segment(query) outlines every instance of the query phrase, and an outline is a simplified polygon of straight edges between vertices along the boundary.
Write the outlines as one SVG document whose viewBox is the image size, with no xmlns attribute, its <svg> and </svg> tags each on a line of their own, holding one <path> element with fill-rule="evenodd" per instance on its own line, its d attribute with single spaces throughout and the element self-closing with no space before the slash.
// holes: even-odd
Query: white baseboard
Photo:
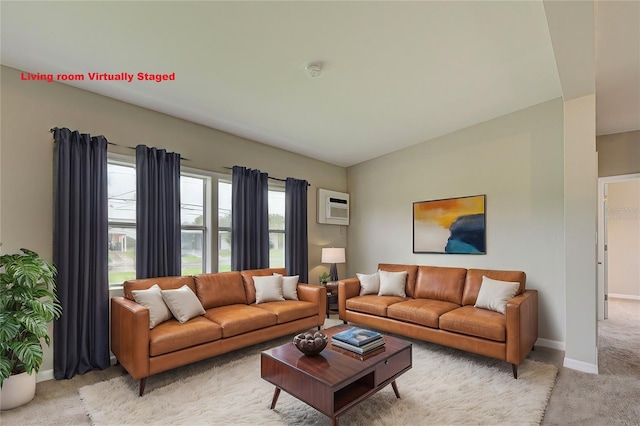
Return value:
<svg viewBox="0 0 640 426">
<path fill-rule="evenodd" d="M 610 293 L 609 292 L 608 297 L 611 298 L 627 299 L 634 300 L 640 300 L 640 296 L 636 295 L 616 294 Z"/>
<path fill-rule="evenodd" d="M 596 360 L 596 364 L 587 363 L 582 361 L 577 360 L 565 357 L 563 364 L 564 367 L 583 372 L 594 374 L 598 374 L 598 366 Z M 596 356 L 597 359 L 597 353 Z"/>
<path fill-rule="evenodd" d="M 558 341 L 547 339 L 542 338 L 538 338 L 535 343 L 536 346 L 546 347 L 549 348 L 564 351 L 566 350 L 565 342 L 563 341 Z"/>
<path fill-rule="evenodd" d="M 37 375 L 36 380 L 37 384 L 39 382 L 46 381 L 54 379 L 54 372 L 53 368 L 48 370 L 40 371 Z"/>
</svg>

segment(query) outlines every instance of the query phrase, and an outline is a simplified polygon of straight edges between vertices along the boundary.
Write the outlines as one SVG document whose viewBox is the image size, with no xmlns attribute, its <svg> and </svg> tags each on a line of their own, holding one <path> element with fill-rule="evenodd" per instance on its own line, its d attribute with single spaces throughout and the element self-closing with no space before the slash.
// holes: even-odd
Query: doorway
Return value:
<svg viewBox="0 0 640 426">
<path fill-rule="evenodd" d="M 640 174 L 617 176 L 598 178 L 598 320 L 608 319 L 608 299 L 612 296 L 622 298 L 640 300 Z"/>
</svg>

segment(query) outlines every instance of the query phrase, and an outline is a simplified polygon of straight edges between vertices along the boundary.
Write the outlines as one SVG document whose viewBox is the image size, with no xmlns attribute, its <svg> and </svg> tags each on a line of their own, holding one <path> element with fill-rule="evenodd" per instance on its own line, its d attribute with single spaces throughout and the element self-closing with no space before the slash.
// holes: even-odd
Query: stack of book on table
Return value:
<svg viewBox="0 0 640 426">
<path fill-rule="evenodd" d="M 381 348 L 385 343 L 383 336 L 377 332 L 354 327 L 350 329 L 333 335 L 331 341 L 332 345 L 358 354 L 363 355 Z"/>
</svg>

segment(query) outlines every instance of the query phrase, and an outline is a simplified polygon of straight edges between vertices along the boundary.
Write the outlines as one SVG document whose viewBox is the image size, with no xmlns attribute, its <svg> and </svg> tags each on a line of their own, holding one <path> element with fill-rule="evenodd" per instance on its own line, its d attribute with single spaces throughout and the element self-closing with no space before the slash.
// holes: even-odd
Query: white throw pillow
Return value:
<svg viewBox="0 0 640 426">
<path fill-rule="evenodd" d="M 407 273 L 406 271 L 394 272 L 379 270 L 378 273 L 380 276 L 380 289 L 378 293 L 379 296 L 395 296 L 406 297 L 405 289 Z"/>
<path fill-rule="evenodd" d="M 506 313 L 506 305 L 507 301 L 514 297 L 517 292 L 520 284 L 516 282 L 508 282 L 496 280 L 483 276 L 483 278 L 476 302 L 474 306 L 480 308 L 491 310 L 504 314 Z"/>
<path fill-rule="evenodd" d="M 285 300 L 283 294 L 282 285 L 283 287 L 283 277 L 278 275 L 272 275 L 270 276 L 254 276 L 253 279 L 256 292 L 256 304 L 275 301 L 281 301 Z"/>
<path fill-rule="evenodd" d="M 187 322 L 188 320 L 197 316 L 205 314 L 205 311 L 201 303 L 193 291 L 186 285 L 180 287 L 182 288 L 171 290 L 162 290 L 162 297 L 176 319 L 181 323 Z"/>
<path fill-rule="evenodd" d="M 360 296 L 364 295 L 373 294 L 377 295 L 379 291 L 380 287 L 380 277 L 378 273 L 370 274 L 365 274 L 355 273 L 360 282 Z"/>
<path fill-rule="evenodd" d="M 299 279 L 299 275 L 291 276 L 283 276 L 275 272 L 273 275 L 282 277 L 282 288 L 283 296 L 285 300 L 298 300 L 297 290 L 297 286 Z"/>
<path fill-rule="evenodd" d="M 156 284 L 148 289 L 142 290 L 133 290 L 132 292 L 134 300 L 139 304 L 149 309 L 149 329 L 153 329 L 157 325 L 172 318 L 171 312 L 165 303 L 162 297 L 161 288 Z"/>
</svg>

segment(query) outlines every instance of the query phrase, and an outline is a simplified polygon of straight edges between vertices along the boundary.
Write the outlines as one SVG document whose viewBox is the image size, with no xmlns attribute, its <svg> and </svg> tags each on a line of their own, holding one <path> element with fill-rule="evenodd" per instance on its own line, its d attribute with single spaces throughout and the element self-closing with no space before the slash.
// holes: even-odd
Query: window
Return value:
<svg viewBox="0 0 640 426">
<path fill-rule="evenodd" d="M 285 196 L 284 187 L 271 186 L 268 193 L 269 233 L 269 255 L 270 261 L 269 267 L 276 268 L 285 266 L 284 252 L 285 230 Z M 231 221 L 232 199 L 232 184 L 228 181 L 218 180 L 218 268 L 219 272 L 231 270 Z"/>
<path fill-rule="evenodd" d="M 205 218 L 206 213 L 205 209 L 206 179 L 202 177 L 182 174 L 180 180 L 181 194 L 180 192 L 181 204 L 181 265 L 182 275 L 195 275 L 205 272 L 206 246 L 206 231 Z"/>
<path fill-rule="evenodd" d="M 285 267 L 284 248 L 285 250 L 285 195 L 284 188 L 270 188 L 268 194 L 269 228 L 269 259 L 271 268 Z"/>
<path fill-rule="evenodd" d="M 204 273 L 212 270 L 222 272 L 231 270 L 231 218 L 232 186 L 230 177 L 183 167 L 180 180 L 181 190 L 181 243 L 182 275 L 190 275 Z M 108 234 L 109 243 L 108 272 L 110 286 L 120 286 L 124 281 L 136 278 L 136 179 L 134 158 L 111 154 L 108 163 Z M 269 245 L 270 267 L 284 267 L 285 195 L 283 186 L 271 185 L 269 191 Z M 212 222 L 212 213 L 216 207 L 217 200 L 218 222 Z"/>
<path fill-rule="evenodd" d="M 136 242 L 136 177 L 134 161 L 131 157 L 116 158 L 109 158 L 107 167 L 108 181 L 108 238 L 109 242 L 108 275 L 110 286 L 120 286 L 124 281 L 136 278 L 135 250 Z M 211 176 L 191 170 L 187 171 L 183 170 L 180 177 L 181 195 L 181 243 L 182 275 L 198 274 L 211 270 L 207 257 L 208 251 L 208 228 L 210 224 L 208 202 L 211 198 L 206 192 L 212 188 Z"/>
<path fill-rule="evenodd" d="M 108 239 L 109 243 L 108 254 L 108 276 L 110 285 L 119 284 L 136 277 L 135 266 L 136 226 L 136 182 L 135 167 L 130 164 L 109 162 L 107 167 L 108 177 Z"/>
<path fill-rule="evenodd" d="M 231 217 L 232 195 L 232 185 L 230 181 L 218 180 L 218 237 L 217 241 L 218 253 L 218 272 L 224 272 L 231 271 Z"/>
</svg>

